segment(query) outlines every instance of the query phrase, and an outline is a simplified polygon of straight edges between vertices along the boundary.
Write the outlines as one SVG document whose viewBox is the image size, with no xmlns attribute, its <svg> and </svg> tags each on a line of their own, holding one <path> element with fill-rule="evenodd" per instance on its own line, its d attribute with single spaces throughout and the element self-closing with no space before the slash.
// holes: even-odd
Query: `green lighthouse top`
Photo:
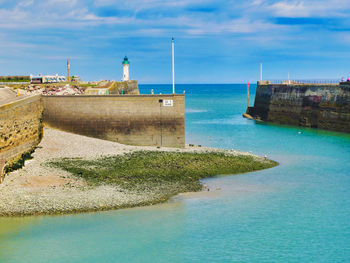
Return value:
<svg viewBox="0 0 350 263">
<path fill-rule="evenodd" d="M 125 64 L 130 64 L 129 60 L 128 60 L 127 56 L 125 56 L 123 62 L 122 61 L 123 66 Z"/>
</svg>

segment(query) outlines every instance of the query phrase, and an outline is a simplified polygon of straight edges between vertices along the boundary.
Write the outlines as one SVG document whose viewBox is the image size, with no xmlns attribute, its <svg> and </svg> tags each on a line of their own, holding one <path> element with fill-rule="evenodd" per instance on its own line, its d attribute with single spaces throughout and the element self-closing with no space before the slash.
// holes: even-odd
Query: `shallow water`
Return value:
<svg viewBox="0 0 350 263">
<path fill-rule="evenodd" d="M 233 176 L 221 176 L 203 180 L 212 190 L 207 192 L 184 194 L 175 197 L 168 203 L 154 206 L 105 212 L 73 215 L 17 218 L 0 218 L 0 262 L 274 262 L 350 262 L 350 135 L 331 132 L 256 123 L 241 117 L 246 107 L 246 89 L 244 85 L 177 85 L 177 91 L 186 90 L 186 142 L 195 144 L 248 151 L 269 157 L 280 162 L 280 166 L 267 170 Z M 157 93 L 171 93 L 171 85 L 141 85 L 141 93 L 149 93 L 152 88 Z"/>
</svg>

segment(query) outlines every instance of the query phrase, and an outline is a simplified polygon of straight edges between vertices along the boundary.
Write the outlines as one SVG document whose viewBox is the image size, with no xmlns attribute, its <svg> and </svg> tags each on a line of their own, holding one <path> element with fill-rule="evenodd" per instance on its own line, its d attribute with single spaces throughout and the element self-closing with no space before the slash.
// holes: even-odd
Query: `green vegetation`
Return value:
<svg viewBox="0 0 350 263">
<path fill-rule="evenodd" d="M 109 93 L 110 92 L 114 94 L 120 94 L 122 89 L 124 89 L 126 87 L 126 83 L 120 82 L 114 82 L 110 85 L 109 89 Z"/>
<path fill-rule="evenodd" d="M 77 84 L 73 84 L 78 86 L 81 87 L 89 87 L 93 88 L 97 87 L 97 84 L 93 84 L 83 83 L 79 83 Z M 68 83 L 71 84 L 73 83 Z"/>
<path fill-rule="evenodd" d="M 0 82 L 30 82 L 30 77 L 28 76 L 0 76 Z"/>
<path fill-rule="evenodd" d="M 35 151 L 36 147 L 33 148 L 27 152 L 23 153 L 20 158 L 16 161 L 5 167 L 5 173 L 9 173 L 22 168 L 25 164 L 25 161 L 30 160 L 34 158 L 32 155 Z M 40 143 L 43 137 L 43 128 L 41 128 L 38 135 L 38 144 Z M 42 123 L 42 119 L 40 119 L 41 124 Z"/>
<path fill-rule="evenodd" d="M 65 170 L 76 176 L 83 178 L 92 185 L 109 184 L 113 184 L 118 186 L 122 189 L 141 192 L 152 192 L 161 197 L 161 200 L 166 200 L 171 196 L 180 192 L 197 191 L 201 190 L 202 186 L 199 180 L 208 177 L 225 174 L 233 174 L 242 173 L 269 168 L 278 165 L 274 161 L 259 159 L 255 157 L 242 155 L 236 156 L 221 152 L 205 152 L 201 153 L 177 152 L 145 151 L 139 151 L 121 155 L 104 157 L 96 160 L 88 160 L 73 158 L 67 158 L 51 161 L 48 165 Z"/>
<path fill-rule="evenodd" d="M 34 159 L 33 158 L 32 154 L 33 154 L 35 150 L 36 149 L 33 149 L 21 155 L 21 158 L 15 162 L 11 163 L 10 165 L 5 167 L 5 173 L 9 173 L 22 168 L 24 165 L 26 160 Z"/>
</svg>

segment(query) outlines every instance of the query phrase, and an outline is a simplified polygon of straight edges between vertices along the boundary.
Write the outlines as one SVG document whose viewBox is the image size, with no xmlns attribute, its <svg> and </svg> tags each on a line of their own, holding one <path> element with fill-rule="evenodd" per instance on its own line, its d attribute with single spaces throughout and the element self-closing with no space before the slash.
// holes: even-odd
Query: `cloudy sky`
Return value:
<svg viewBox="0 0 350 263">
<path fill-rule="evenodd" d="M 80 75 L 84 80 L 121 79 L 122 71 L 121 61 L 126 54 L 131 62 L 131 75 L 141 83 L 171 83 L 171 36 L 176 39 L 176 82 L 181 83 L 242 83 L 248 81 L 256 81 L 259 77 L 259 61 L 263 60 L 264 72 L 264 79 L 286 79 L 289 71 L 292 79 L 333 79 L 350 76 L 350 0 L 344 0 L 194 0 L 21 0 L 0 0 L 0 75 L 19 74 L 51 74 L 56 73 L 65 74 L 66 59 L 70 57 L 72 73 Z"/>
</svg>

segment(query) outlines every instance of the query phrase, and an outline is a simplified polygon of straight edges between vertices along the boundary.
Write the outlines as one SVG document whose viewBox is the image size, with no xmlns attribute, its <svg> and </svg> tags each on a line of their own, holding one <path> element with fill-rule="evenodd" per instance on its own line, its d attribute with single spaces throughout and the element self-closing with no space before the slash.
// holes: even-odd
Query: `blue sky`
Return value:
<svg viewBox="0 0 350 263">
<path fill-rule="evenodd" d="M 350 0 L 306 0 L 302 1 L 274 0 L 186 0 L 33 0 L 0 0 L 0 75 L 21 74 L 65 74 L 66 59 L 70 57 L 72 73 L 79 75 L 85 80 L 115 79 L 120 81 L 122 74 L 121 61 L 126 54 L 131 62 L 131 77 L 142 83 L 171 83 L 171 36 L 175 38 L 176 44 L 175 49 L 176 83 L 242 83 L 248 81 L 253 82 L 259 79 L 259 61 L 263 59 L 264 79 L 286 79 L 289 71 L 292 79 L 335 79 L 350 76 Z"/>
</svg>

